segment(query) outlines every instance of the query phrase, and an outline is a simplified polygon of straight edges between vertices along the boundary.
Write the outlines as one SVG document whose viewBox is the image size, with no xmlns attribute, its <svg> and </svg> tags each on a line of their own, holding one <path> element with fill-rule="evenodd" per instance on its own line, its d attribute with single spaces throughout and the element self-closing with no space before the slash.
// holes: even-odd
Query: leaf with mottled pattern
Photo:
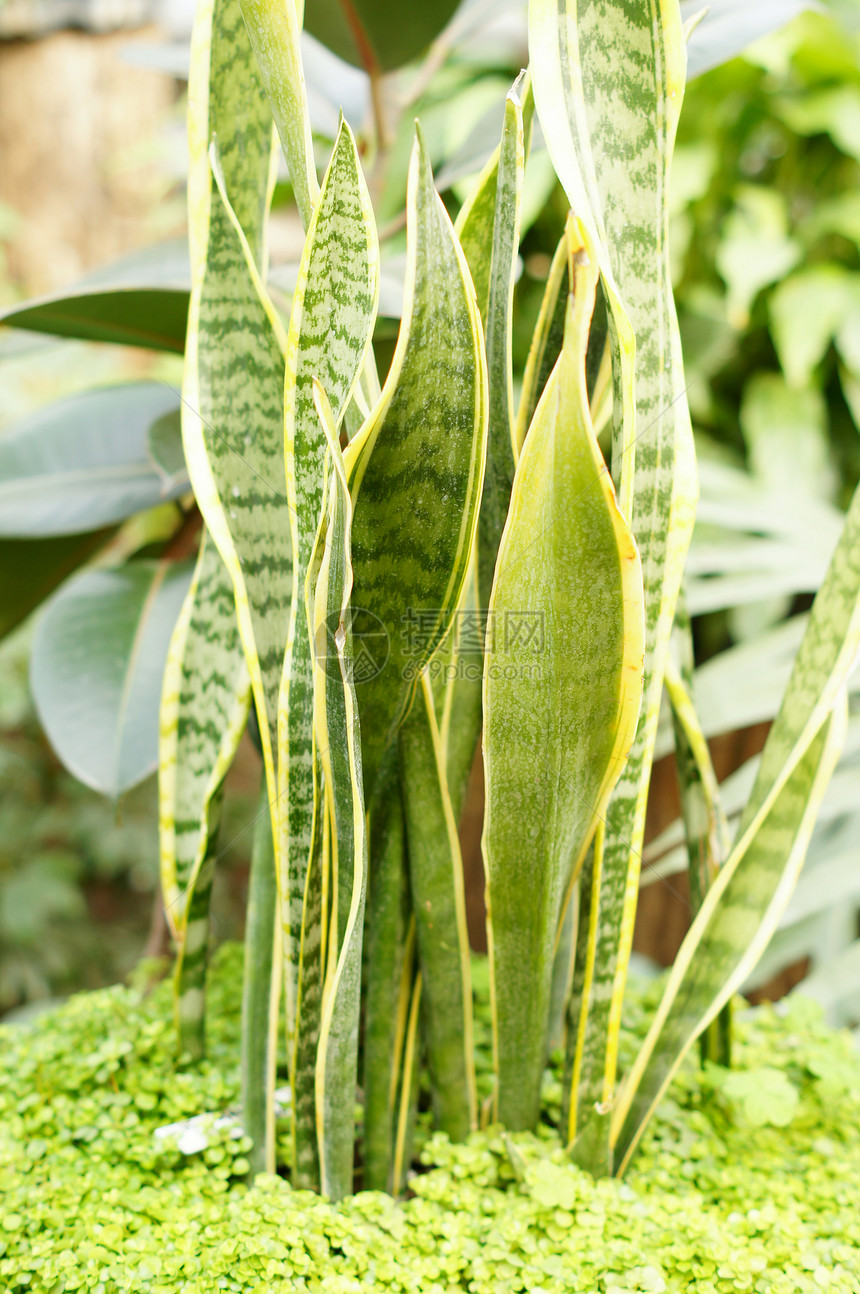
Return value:
<svg viewBox="0 0 860 1294">
<path fill-rule="evenodd" d="M 192 272 L 192 292 L 183 387 L 182 431 L 185 454 L 197 502 L 233 583 L 240 634 L 251 679 L 266 772 L 276 845 L 280 838 L 276 767 L 278 701 L 292 594 L 292 563 L 289 507 L 286 495 L 283 439 L 284 331 L 261 281 L 265 270 L 265 220 L 273 175 L 271 114 L 244 26 L 238 0 L 208 0 L 212 8 L 198 16 L 193 40 L 189 122 L 189 230 Z"/>
<path fill-rule="evenodd" d="M 362 721 L 365 792 L 370 800 L 383 753 L 404 716 L 418 676 L 445 636 L 466 579 L 474 540 L 485 463 L 487 416 L 487 375 L 480 318 L 468 269 L 444 207 L 435 191 L 428 157 L 419 131 L 411 160 L 408 199 L 408 247 L 404 313 L 396 350 L 379 402 L 344 454 L 355 511 L 352 540 L 355 587 L 353 602 L 363 625 L 376 632 L 373 676 L 356 682 Z"/>
<path fill-rule="evenodd" d="M 159 772 L 159 819 L 162 893 L 168 922 L 178 946 L 176 1010 L 181 1048 L 198 1057 L 203 1051 L 204 994 L 209 933 L 209 899 L 215 870 L 209 842 L 215 840 L 220 812 L 220 788 L 244 730 L 250 699 L 250 681 L 238 632 L 232 584 L 216 547 L 204 533 L 192 582 L 173 634 L 164 675 L 160 717 Z"/>
</svg>

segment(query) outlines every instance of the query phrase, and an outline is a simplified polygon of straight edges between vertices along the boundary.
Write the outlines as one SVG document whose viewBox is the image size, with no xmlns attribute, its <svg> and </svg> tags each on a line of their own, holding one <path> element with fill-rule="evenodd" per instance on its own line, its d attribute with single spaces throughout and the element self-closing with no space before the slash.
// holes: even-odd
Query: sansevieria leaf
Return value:
<svg viewBox="0 0 860 1294">
<path fill-rule="evenodd" d="M 283 457 L 284 330 L 263 288 L 266 215 L 273 176 L 271 115 L 237 0 L 212 0 L 198 13 L 192 49 L 189 125 L 189 232 L 193 275 L 183 389 L 183 445 L 197 501 L 233 583 L 239 627 L 257 710 L 276 846 L 280 837 L 276 771 L 277 714 L 292 587 L 291 536 Z"/>
<path fill-rule="evenodd" d="M 512 340 L 513 306 L 525 163 L 525 133 L 519 79 L 507 96 L 502 137 L 498 152 L 486 166 L 471 201 L 462 209 L 457 226 L 476 286 L 480 284 L 478 299 L 485 331 L 489 392 L 488 447 L 478 532 L 478 589 L 481 608 L 487 608 L 498 546 L 507 513 L 514 470 Z M 527 83 L 526 90 L 531 104 L 531 86 Z"/>
<path fill-rule="evenodd" d="M 597 261 L 582 225 L 572 219 L 568 228 L 575 281 L 562 352 L 539 403 L 517 467 L 510 511 L 501 544 L 490 606 L 484 681 L 484 754 L 486 789 L 484 848 L 498 1080 L 497 1115 L 509 1128 L 530 1127 L 537 1121 L 546 1052 L 554 955 L 564 904 L 633 740 L 640 698 L 643 633 L 641 570 L 635 544 L 622 515 L 591 425 L 585 382 L 585 358 L 597 276 Z"/>
<path fill-rule="evenodd" d="M 468 572 L 477 520 L 486 453 L 487 381 L 482 328 L 468 268 L 444 207 L 434 189 L 429 160 L 419 131 L 413 151 L 408 185 L 407 266 L 403 319 L 392 364 L 380 398 L 360 432 L 344 451 L 354 508 L 352 546 L 355 581 L 353 600 L 357 661 L 357 693 L 361 712 L 365 790 L 370 800 L 384 751 L 403 717 L 416 681 L 448 630 Z"/>
<path fill-rule="evenodd" d="M 731 852 L 713 884 L 678 955 L 655 1020 L 630 1074 L 625 1080 L 612 1128 L 625 1162 L 658 1099 L 688 1048 L 753 969 L 788 902 L 806 851 L 818 807 L 844 739 L 844 720 L 839 713 L 844 685 L 860 651 L 860 493 L 856 492 L 823 585 L 816 597 L 779 712 L 770 731 L 754 785 Z M 826 731 L 829 713 L 837 707 Z"/>
<path fill-rule="evenodd" d="M 417 930 L 419 962 L 423 984 L 423 1009 L 425 1045 L 436 1125 L 455 1139 L 463 1139 L 477 1124 L 477 1102 L 474 1075 L 471 978 L 462 863 L 455 819 L 448 793 L 445 755 L 438 730 L 429 678 L 423 674 L 412 707 L 398 736 L 411 890 Z"/>
<path fill-rule="evenodd" d="M 281 817 L 289 906 L 291 995 L 297 997 L 299 935 L 308 950 L 319 948 L 321 887 L 306 886 L 318 797 L 313 746 L 313 659 L 303 589 L 322 513 L 326 440 L 313 400 L 313 379 L 320 379 L 330 401 L 335 427 L 339 427 L 370 345 L 379 287 L 379 255 L 371 206 L 351 131 L 342 123 L 309 228 L 293 301 L 287 343 L 285 402 L 287 491 L 290 503 L 295 587 L 280 702 L 279 735 L 279 793 L 285 810 Z M 298 1089 L 306 1084 L 314 1091 L 313 1059 L 299 1034 L 307 1022 L 318 1016 L 319 1003 L 306 980 L 301 993 L 303 1020 L 296 1020 L 296 1064 L 301 1056 L 302 1073 L 292 1072 L 296 1121 L 296 1169 L 315 1142 L 315 1126 L 298 1117 L 307 1107 Z"/>
<path fill-rule="evenodd" d="M 577 1098 L 583 1124 L 613 1098 L 622 1001 L 633 931 L 646 803 L 662 686 L 663 667 L 692 528 L 696 490 L 694 454 L 670 277 L 667 198 L 669 167 L 684 85 L 685 51 L 677 0 L 563 0 L 530 0 L 530 43 L 536 105 L 553 163 L 574 209 L 595 233 L 613 352 L 616 414 L 613 443 L 613 467 L 622 507 L 632 526 L 641 555 L 645 593 L 646 641 L 642 714 L 629 760 L 609 805 L 594 935 L 597 945 L 584 1053 L 584 1077 Z M 635 333 L 635 453 L 628 418 L 617 414 L 627 395 L 631 375 L 625 364 L 624 320 Z M 581 1161 L 596 1171 L 608 1170 L 603 1151 L 598 1158 Z"/>
<path fill-rule="evenodd" d="M 362 961 L 362 945 L 367 879 L 367 841 L 358 712 L 353 677 L 353 645 L 349 607 L 352 584 L 350 537 L 352 514 L 351 501 L 332 413 L 321 384 L 314 382 L 317 404 L 327 437 L 332 466 L 327 515 L 321 523 L 318 545 L 323 546 L 314 593 L 312 624 L 317 645 L 314 701 L 316 734 L 325 775 L 327 806 L 331 824 L 332 868 L 336 892 L 332 906 L 330 939 L 334 945 L 324 986 L 316 1071 L 316 1106 L 321 1188 L 333 1201 L 350 1192 L 352 1186 L 354 1130 Z"/>
<path fill-rule="evenodd" d="M 319 191 L 314 165 L 313 144 L 299 41 L 303 4 L 287 0 L 241 0 L 241 9 L 262 79 L 270 98 L 272 112 L 287 162 L 296 202 L 303 224 L 307 230 Z"/>
<path fill-rule="evenodd" d="M 209 935 L 209 901 L 215 869 L 209 846 L 217 837 L 221 786 L 244 730 L 250 699 L 250 681 L 238 632 L 232 583 L 214 543 L 204 534 L 192 583 L 173 634 L 164 675 L 160 717 L 159 770 L 159 813 L 162 891 L 167 919 L 178 945 L 176 980 L 180 1047 L 199 1057 L 204 1043 L 204 995 Z"/>
</svg>

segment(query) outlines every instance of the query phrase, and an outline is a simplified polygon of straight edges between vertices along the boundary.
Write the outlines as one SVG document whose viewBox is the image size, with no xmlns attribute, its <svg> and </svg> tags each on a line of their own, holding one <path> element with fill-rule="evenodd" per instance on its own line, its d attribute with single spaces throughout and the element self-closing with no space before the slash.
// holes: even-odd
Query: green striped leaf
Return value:
<svg viewBox="0 0 860 1294">
<path fill-rule="evenodd" d="M 570 289 L 568 278 L 568 246 L 566 235 L 561 239 L 553 257 L 536 326 L 534 331 L 524 372 L 521 394 L 515 424 L 515 450 L 519 455 L 539 399 L 558 357 L 562 346 L 568 294 Z"/>
<path fill-rule="evenodd" d="M 417 930 L 419 962 L 423 983 L 423 1025 L 435 1123 L 454 1139 L 463 1140 L 477 1124 L 477 1102 L 474 1073 L 471 976 L 462 864 L 456 824 L 447 789 L 444 753 L 436 721 L 432 692 L 426 672 L 422 677 L 411 711 L 398 735 L 410 880 Z"/>
<path fill-rule="evenodd" d="M 321 523 L 318 545 L 322 550 L 314 594 L 312 621 L 317 646 L 314 701 L 316 735 L 324 771 L 327 803 L 331 825 L 332 869 L 336 892 L 332 905 L 330 970 L 324 984 L 316 1072 L 316 1101 L 321 1190 L 334 1201 L 352 1190 L 363 933 L 367 878 L 367 838 L 362 776 L 358 709 L 353 678 L 353 644 L 349 611 L 353 577 L 350 546 L 352 504 L 331 409 L 321 384 L 314 382 L 317 407 L 327 436 L 332 465 L 327 515 Z"/>
<path fill-rule="evenodd" d="M 284 331 L 263 287 L 265 223 L 273 174 L 271 116 L 237 0 L 211 0 L 199 11 L 193 39 L 189 122 L 189 227 L 192 287 L 183 389 L 182 433 L 186 459 L 197 502 L 233 583 L 239 627 L 257 710 L 276 844 L 280 840 L 276 769 L 278 703 L 292 591 L 291 537 L 283 452 Z M 208 147 L 214 136 L 218 151 Z"/>
<path fill-rule="evenodd" d="M 363 1160 L 365 1189 L 396 1191 L 393 1174 L 398 1105 L 398 1089 L 401 1079 L 410 1002 L 415 975 L 415 923 L 412 913 L 405 852 L 405 831 L 398 769 L 393 746 L 385 763 L 370 825 L 370 869 L 364 944 L 365 966 L 363 1065 L 364 1116 Z"/>
<path fill-rule="evenodd" d="M 626 1169 L 653 1112 L 687 1051 L 741 986 L 763 952 L 789 900 L 802 867 L 819 808 L 844 743 L 847 705 L 843 696 L 786 781 L 750 844 L 742 854 L 732 853 L 709 892 L 677 956 L 664 996 L 634 1067 L 621 1088 L 611 1133 L 619 1175 Z"/>
<path fill-rule="evenodd" d="M 319 191 L 313 157 L 313 144 L 299 41 L 301 26 L 301 7 L 289 0 L 240 0 L 247 32 L 241 43 L 246 43 L 249 36 L 263 82 L 270 97 L 271 109 L 287 162 L 296 202 L 304 227 L 308 228 Z"/>
<path fill-rule="evenodd" d="M 445 209 L 434 189 L 429 160 L 419 131 L 409 172 L 407 269 L 403 318 L 394 358 L 379 401 L 345 454 L 355 512 L 352 539 L 355 586 L 353 605 L 368 630 L 362 649 L 380 649 L 357 689 L 362 720 L 365 791 L 369 801 L 384 752 L 405 713 L 417 679 L 448 630 L 467 575 L 477 521 L 486 453 L 487 379 L 480 319 L 466 263 Z"/>
<path fill-rule="evenodd" d="M 631 1072 L 625 1080 L 612 1126 L 626 1160 L 654 1105 L 689 1046 L 753 969 L 787 904 L 803 860 L 817 810 L 842 742 L 842 721 L 838 714 L 825 735 L 829 713 L 841 700 L 842 690 L 860 651 L 860 489 L 856 492 L 822 587 L 816 597 L 779 712 L 774 720 L 732 850 L 707 896 L 677 958 L 656 1018 Z M 739 903 L 747 909 L 743 922 L 738 917 Z M 807 754 L 815 742 L 817 754 Z"/>
<path fill-rule="evenodd" d="M 282 947 L 272 831 L 265 777 L 253 837 L 245 922 L 245 947 L 241 1025 L 241 1098 L 243 1131 L 254 1142 L 249 1154 L 249 1182 L 259 1171 L 276 1172 L 275 1111 L 271 1096 L 275 1086 L 281 972 L 279 951 Z"/>
<path fill-rule="evenodd" d="M 379 255 L 371 206 L 351 131 L 342 123 L 309 228 L 293 301 L 287 343 L 285 402 L 287 489 L 291 512 L 295 588 L 303 590 L 322 514 L 326 441 L 313 401 L 313 378 L 320 379 L 331 402 L 335 427 L 339 426 L 357 384 L 359 373 L 370 347 L 379 287 Z M 288 974 L 293 998 L 298 993 L 298 931 L 302 931 L 303 945 L 318 955 L 321 890 L 317 883 L 306 886 L 318 797 L 313 746 L 313 655 L 304 597 L 293 598 L 279 709 L 279 794 L 286 811 L 281 815 L 282 855 L 287 861 L 290 930 L 297 933 L 288 950 Z M 313 1104 L 299 1092 L 299 1074 L 292 1074 L 296 1121 L 296 1167 L 316 1143 Z M 308 984 L 300 991 L 309 1022 L 315 1013 Z M 311 1097 L 314 1089 L 314 1070 L 303 1065 L 304 1079 Z M 308 1122 L 298 1123 L 301 1110 L 310 1115 Z"/>
<path fill-rule="evenodd" d="M 643 622 L 641 571 L 636 547 L 619 508 L 591 424 L 585 382 L 585 361 L 598 266 L 584 227 L 571 220 L 568 233 L 575 282 L 562 353 L 538 405 L 517 469 L 508 520 L 502 539 L 490 607 L 492 633 L 484 673 L 484 750 L 486 805 L 483 843 L 488 887 L 488 919 L 498 1077 L 497 1116 L 510 1128 L 534 1126 L 539 1113 L 541 1076 L 545 1064 L 555 948 L 565 902 L 633 739 L 640 696 Z"/>
<path fill-rule="evenodd" d="M 209 901 L 214 873 L 214 846 L 220 814 L 220 789 L 245 727 L 250 700 L 250 682 L 238 632 L 232 584 L 216 547 L 204 533 L 192 582 L 172 637 L 164 675 L 160 717 L 159 768 L 159 823 L 162 891 L 168 922 L 177 944 L 176 1005 L 180 1049 L 200 1057 L 204 1046 L 204 998 L 209 936 Z"/>
<path fill-rule="evenodd" d="M 552 160 L 573 207 L 596 236 L 603 289 L 608 306 L 616 408 L 612 458 L 622 507 L 632 526 L 642 558 L 646 614 L 645 674 L 642 713 L 631 755 L 609 805 L 595 937 L 598 941 L 587 1034 L 583 1044 L 588 1078 L 578 1090 L 579 1124 L 613 1098 L 622 1002 L 633 930 L 646 805 L 667 648 L 691 533 L 697 489 L 693 446 L 671 287 L 667 237 L 668 172 L 684 85 L 685 52 L 678 7 L 674 0 L 593 0 L 564 0 L 531 0 L 530 43 L 537 108 Z M 620 415 L 631 372 L 622 362 L 625 317 L 635 333 L 635 455 L 629 418 Z M 605 1171 L 605 1163 L 587 1165 Z"/>
<path fill-rule="evenodd" d="M 461 211 L 457 227 L 476 287 L 485 333 L 489 397 L 487 458 L 478 530 L 478 589 L 480 606 L 487 608 L 498 547 L 508 508 L 514 471 L 512 321 L 525 163 L 525 142 L 523 105 L 520 96 L 522 74 L 507 96 L 501 144 L 485 169 L 470 202 Z M 525 92 L 531 105 L 531 87 L 527 81 Z"/>
</svg>

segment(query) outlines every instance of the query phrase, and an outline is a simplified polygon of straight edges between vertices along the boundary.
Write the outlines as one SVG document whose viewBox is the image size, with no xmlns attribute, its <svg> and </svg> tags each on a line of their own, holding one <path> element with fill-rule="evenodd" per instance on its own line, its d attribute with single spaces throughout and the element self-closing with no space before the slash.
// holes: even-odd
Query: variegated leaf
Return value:
<svg viewBox="0 0 860 1294">
<path fill-rule="evenodd" d="M 591 425 L 585 382 L 585 360 L 598 266 L 583 227 L 573 220 L 569 226 L 571 260 L 576 277 L 561 356 L 540 400 L 517 467 L 510 512 L 500 548 L 489 614 L 495 639 L 487 653 L 484 677 L 484 755 L 486 790 L 484 849 L 488 891 L 488 934 L 494 992 L 499 1116 L 510 1128 L 534 1126 L 539 1112 L 541 1075 L 545 1064 L 555 946 L 565 902 L 632 742 L 640 700 L 643 622 L 641 572 L 636 546 L 622 516 Z"/>
<path fill-rule="evenodd" d="M 164 677 L 160 717 L 159 775 L 159 816 L 162 890 L 167 918 L 178 947 L 176 975 L 180 1047 L 195 1056 L 202 1055 L 204 1040 L 204 997 L 209 934 L 209 900 L 215 865 L 210 843 L 215 841 L 220 813 L 220 788 L 243 733 L 250 701 L 250 681 L 238 632 L 232 584 L 215 545 L 204 532 L 192 583 L 173 634 Z"/>
<path fill-rule="evenodd" d="M 291 511 L 295 587 L 303 590 L 322 512 L 326 439 L 313 401 L 313 379 L 320 379 L 331 402 L 335 427 L 339 425 L 351 398 L 370 345 L 379 287 L 379 255 L 371 206 L 351 131 L 342 122 L 309 228 L 293 300 L 287 343 L 285 402 L 287 488 Z M 313 650 L 303 596 L 293 599 L 279 710 L 279 794 L 286 811 L 281 815 L 282 855 L 286 860 L 290 932 L 288 972 L 292 999 L 301 993 L 306 1024 L 319 1012 L 308 981 L 299 989 L 299 942 L 316 957 L 323 914 L 318 907 L 323 893 L 317 879 L 307 884 L 318 798 L 313 743 Z M 306 1152 L 313 1152 L 316 1138 L 312 1104 L 299 1089 L 304 1081 L 314 1090 L 314 1072 L 302 1065 L 303 1075 L 292 1072 L 296 1125 L 295 1169 L 300 1170 Z M 304 1040 L 295 1038 L 295 1048 L 304 1053 Z M 317 993 L 322 985 L 314 972 Z"/>
<path fill-rule="evenodd" d="M 689 1047 L 754 968 L 788 901 L 804 857 L 818 807 L 843 740 L 842 691 L 860 651 L 860 489 L 856 492 L 822 587 L 816 597 L 779 712 L 770 730 L 752 791 L 730 853 L 706 898 L 677 958 L 659 1010 L 631 1073 L 625 1080 L 612 1122 L 625 1163 L 657 1100 Z"/>
<path fill-rule="evenodd" d="M 198 504 L 233 583 L 240 634 L 248 666 L 258 718 L 277 847 L 279 811 L 276 776 L 277 712 L 292 587 L 291 536 L 283 457 L 284 331 L 263 286 L 266 215 L 272 178 L 272 119 L 237 0 L 210 0 L 198 14 L 193 40 L 189 121 L 189 226 L 192 284 L 183 390 L 182 430 L 185 455 Z"/>
<path fill-rule="evenodd" d="M 666 653 L 693 522 L 696 487 L 694 455 L 671 284 L 668 251 L 668 172 L 684 85 L 685 51 L 676 0 L 563 0 L 530 0 L 530 43 L 537 109 L 553 162 L 573 207 L 595 234 L 614 350 L 615 409 L 624 402 L 631 374 L 621 361 L 625 317 L 635 333 L 635 456 L 628 419 L 616 413 L 613 458 L 622 507 L 631 521 L 642 558 L 646 613 L 645 677 L 642 714 L 630 758 L 609 805 L 596 928 L 597 947 L 587 1034 L 583 1044 L 588 1077 L 579 1090 L 580 1123 L 613 1098 L 621 1008 L 633 931 L 645 813 Z M 605 1172 L 606 1163 L 587 1165 Z"/>
<path fill-rule="evenodd" d="M 364 1127 L 363 1150 L 365 1189 L 394 1191 L 393 1164 L 397 1125 L 398 1091 L 401 1079 L 410 1002 L 415 975 L 415 923 L 412 914 L 405 850 L 405 830 L 395 747 L 386 758 L 370 826 L 370 869 L 365 932 L 365 1013 L 363 1051 Z"/>
<path fill-rule="evenodd" d="M 321 523 L 318 544 L 324 545 L 314 592 L 312 623 L 316 648 L 314 701 L 316 738 L 325 775 L 327 806 L 331 824 L 332 870 L 336 890 L 331 913 L 331 940 L 333 945 L 323 991 L 316 1074 L 316 1102 L 321 1188 L 334 1201 L 351 1191 L 354 1153 L 354 1109 L 356 1096 L 363 932 L 367 878 L 367 842 L 358 711 L 353 678 L 353 644 L 349 611 L 353 580 L 351 544 L 352 505 L 331 409 L 320 382 L 314 381 L 315 399 L 328 442 L 332 464 L 327 515 Z"/>
<path fill-rule="evenodd" d="M 435 715 L 432 691 L 426 673 L 422 677 L 411 710 L 398 735 L 410 881 L 417 929 L 419 962 L 423 983 L 423 1023 L 435 1125 L 459 1141 L 477 1124 L 477 1102 L 474 1071 L 470 955 L 466 922 L 463 871 L 456 823 L 448 794 L 444 754 Z"/>
<path fill-rule="evenodd" d="M 303 4 L 297 5 L 291 0 L 241 0 L 241 9 L 263 82 L 270 97 L 272 112 L 287 162 L 297 206 L 304 225 L 307 230 L 319 191 L 314 163 L 313 144 L 299 41 Z"/>
<path fill-rule="evenodd" d="M 379 401 L 345 455 L 355 513 L 352 541 L 355 574 L 354 633 L 361 636 L 357 691 L 362 720 L 365 791 L 370 801 L 383 754 L 406 711 L 417 678 L 447 632 L 466 578 L 474 539 L 485 464 L 487 413 L 487 376 L 480 319 L 468 270 L 446 211 L 434 189 L 428 156 L 419 132 L 409 173 L 407 270 L 403 319 L 394 358 Z"/>
</svg>

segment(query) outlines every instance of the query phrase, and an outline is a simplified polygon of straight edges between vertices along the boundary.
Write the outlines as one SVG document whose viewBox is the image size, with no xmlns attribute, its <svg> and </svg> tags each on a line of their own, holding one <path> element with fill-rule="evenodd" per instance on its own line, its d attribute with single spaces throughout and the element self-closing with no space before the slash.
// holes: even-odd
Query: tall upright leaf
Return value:
<svg viewBox="0 0 860 1294">
<path fill-rule="evenodd" d="M 367 879 L 367 838 L 361 762 L 362 755 L 358 713 L 353 676 L 354 660 L 349 606 L 353 580 L 350 539 L 352 506 L 332 413 L 320 382 L 314 382 L 317 404 L 326 433 L 332 464 L 327 515 L 321 522 L 318 544 L 324 545 L 313 595 L 312 623 L 317 644 L 315 683 L 315 724 L 325 775 L 326 797 L 332 828 L 332 868 L 338 895 L 332 911 L 333 954 L 324 986 L 316 1071 L 316 1106 L 321 1186 L 324 1193 L 336 1201 L 352 1189 L 354 1126 L 360 1008 L 363 929 Z"/>
<path fill-rule="evenodd" d="M 409 175 L 407 270 L 403 318 L 394 357 L 379 401 L 344 454 L 355 512 L 352 540 L 355 586 L 353 605 L 361 619 L 365 667 L 357 687 L 362 723 L 365 790 L 369 802 L 384 752 L 404 716 L 417 679 L 444 636 L 466 580 L 474 539 L 485 464 L 487 413 L 487 376 L 480 319 L 468 269 L 444 206 L 434 190 L 429 160 L 419 131 L 413 151 Z"/>
<path fill-rule="evenodd" d="M 472 199 L 462 209 L 457 226 L 475 282 L 481 284 L 478 298 L 485 330 L 489 392 L 488 447 L 478 532 L 478 592 L 481 607 L 487 608 L 499 542 L 507 513 L 514 470 L 512 339 L 513 305 L 525 164 L 525 135 L 519 78 L 507 96 L 501 144 L 497 153 L 486 166 Z M 531 100 L 530 84 L 526 87 Z"/>
<path fill-rule="evenodd" d="M 498 1077 L 497 1114 L 510 1128 L 533 1126 L 538 1117 L 541 1079 L 545 1063 L 554 955 L 564 904 L 633 740 L 640 697 L 643 623 L 641 571 L 635 544 L 620 511 L 591 425 L 585 381 L 585 359 L 598 272 L 594 249 L 582 224 L 569 222 L 571 270 L 575 280 L 562 353 L 538 405 L 518 463 L 509 515 L 502 539 L 490 607 L 493 641 L 486 657 L 484 684 L 486 812 L 483 840 L 488 892 L 488 920 Z"/>
<path fill-rule="evenodd" d="M 183 442 L 195 496 L 233 583 L 239 627 L 257 711 L 276 842 L 280 839 L 275 758 L 278 703 L 292 587 L 291 540 L 283 454 L 284 332 L 261 282 L 265 264 L 265 221 L 273 175 L 271 115 L 237 0 L 207 0 L 196 17 L 189 88 L 189 232 L 193 273 L 183 391 Z"/>
<path fill-rule="evenodd" d="M 181 1049 L 199 1057 L 204 1046 L 204 999 L 209 933 L 209 901 L 214 873 L 213 848 L 220 815 L 220 788 L 244 730 L 250 699 L 250 681 L 238 632 L 232 584 L 216 547 L 204 533 L 192 582 L 173 634 L 165 669 L 160 714 L 159 772 L 159 821 L 162 893 L 168 922 L 179 947 L 176 974 L 176 1007 Z"/>
<path fill-rule="evenodd" d="M 843 740 L 842 690 L 860 651 L 860 490 L 856 492 L 826 577 L 814 603 L 783 700 L 767 740 L 754 785 L 729 856 L 708 893 L 677 958 L 657 1015 L 630 1074 L 626 1077 L 613 1119 L 613 1133 L 626 1162 L 655 1104 L 687 1050 L 753 968 L 788 901 L 804 857 L 818 807 Z"/>
<path fill-rule="evenodd" d="M 351 131 L 342 122 L 309 228 L 293 301 L 287 343 L 285 408 L 287 488 L 290 503 L 295 588 L 303 590 L 322 512 L 326 439 L 313 401 L 313 378 L 321 380 L 331 404 L 334 424 L 338 427 L 348 405 L 370 344 L 379 286 L 379 255 L 371 206 Z M 287 861 L 290 940 L 288 973 L 294 998 L 297 990 L 299 931 L 308 949 L 318 943 L 310 928 L 322 924 L 320 886 L 306 886 L 318 795 L 313 744 L 313 657 L 304 597 L 293 598 L 280 701 L 279 732 L 279 795 L 286 809 L 281 818 L 283 856 Z M 313 1068 L 292 1075 L 296 1116 L 306 1107 L 297 1090 L 304 1082 L 313 1090 Z M 307 1020 L 318 1014 L 319 1005 L 306 982 L 301 997 Z M 312 1125 L 296 1127 L 297 1163 L 304 1153 L 303 1144 L 316 1136 Z"/>
<path fill-rule="evenodd" d="M 423 1014 L 427 1062 L 436 1125 L 455 1139 L 463 1139 L 477 1124 L 477 1103 L 474 1072 L 471 975 L 462 863 L 455 819 L 448 793 L 444 752 L 439 734 L 429 679 L 423 674 L 414 702 L 398 736 L 411 889 L 417 930 L 419 962 L 423 984 Z"/>
<path fill-rule="evenodd" d="M 530 0 L 530 41 L 537 109 L 555 168 L 574 208 L 597 234 L 603 286 L 609 308 L 610 337 L 618 333 L 620 301 L 635 335 L 635 455 L 625 420 L 616 418 L 612 457 L 625 514 L 630 517 L 642 559 L 646 614 L 645 674 L 642 715 L 628 762 L 609 806 L 596 929 L 598 944 L 585 1049 L 590 1077 L 577 1094 L 583 1122 L 613 1099 L 621 1009 L 633 929 L 646 804 L 666 653 L 692 527 L 696 489 L 694 456 L 669 268 L 667 199 L 669 167 L 684 85 L 685 53 L 677 0 L 563 0 Z M 615 360 L 619 351 L 617 334 L 613 364 L 617 405 L 629 376 Z M 605 1161 L 588 1165 L 606 1171 Z"/>
<path fill-rule="evenodd" d="M 302 5 L 289 0 L 241 0 L 241 10 L 262 80 L 269 95 L 272 113 L 286 158 L 297 206 L 304 226 L 308 228 L 319 191 L 314 163 L 313 146 L 305 83 L 299 44 Z"/>
</svg>

